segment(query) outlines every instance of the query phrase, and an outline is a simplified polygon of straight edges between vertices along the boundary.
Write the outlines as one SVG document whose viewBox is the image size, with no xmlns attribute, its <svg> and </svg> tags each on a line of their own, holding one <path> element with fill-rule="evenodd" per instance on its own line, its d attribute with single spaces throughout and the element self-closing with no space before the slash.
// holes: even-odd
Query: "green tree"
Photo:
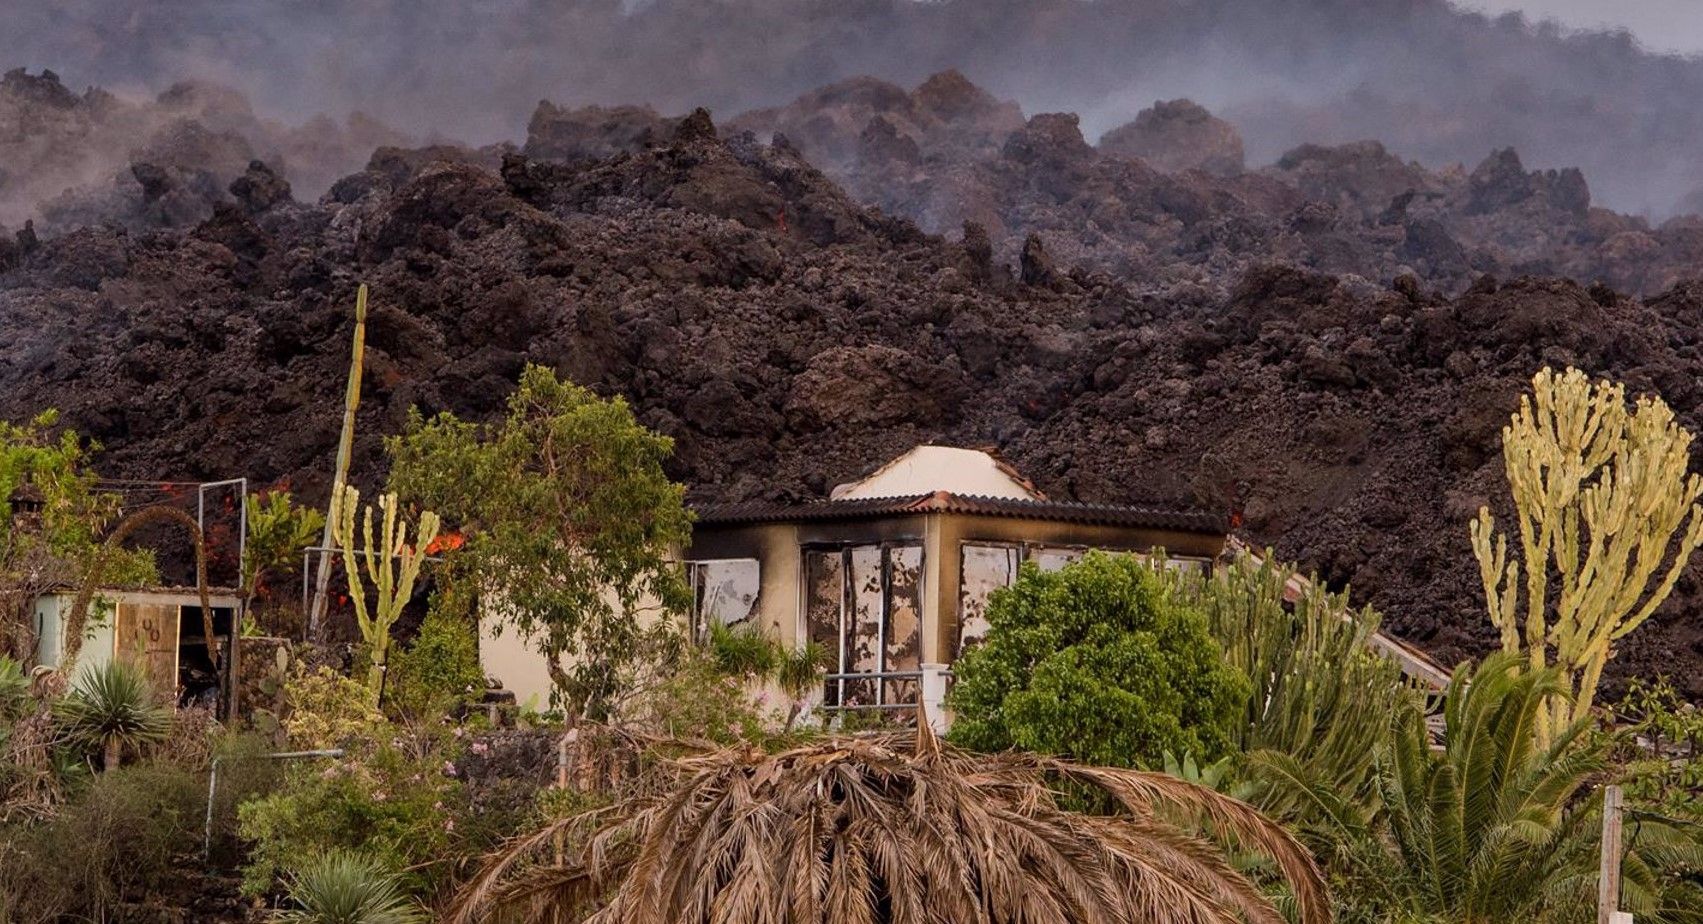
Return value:
<svg viewBox="0 0 1703 924">
<path fill-rule="evenodd" d="M 288 575 L 300 568 L 303 551 L 317 542 L 325 524 L 325 516 L 317 510 L 296 504 L 288 490 L 275 490 L 245 497 L 247 533 L 241 572 L 242 586 L 251 604 L 257 598 L 267 598 L 267 578 L 276 575 Z"/>
<path fill-rule="evenodd" d="M 0 420 L 0 652 L 28 665 L 34 663 L 37 636 L 33 617 L 35 601 L 44 592 L 79 584 L 101 553 L 101 535 L 120 513 L 118 496 L 97 490 L 97 477 L 87 468 L 87 456 L 95 447 L 85 445 L 74 432 L 57 430 L 58 415 L 50 410 L 21 425 Z M 107 564 L 106 578 L 109 583 L 139 584 L 157 581 L 151 553 L 119 550 Z M 14 497 L 29 508 L 13 510 Z"/>
<path fill-rule="evenodd" d="M 1159 766 L 1165 751 L 1211 760 L 1231 750 L 1249 693 L 1249 681 L 1227 663 L 1200 610 L 1178 598 L 1154 570 L 1130 556 L 1095 552 L 1053 574 L 1027 565 L 1014 585 L 990 595 L 987 613 L 990 629 L 983 644 L 959 657 L 950 703 L 955 713 L 953 739 L 976 750 L 995 751 L 1015 747 L 1113 766 Z"/>
<path fill-rule="evenodd" d="M 446 711 L 456 703 L 476 699 L 484 689 L 485 677 L 479 661 L 477 631 L 468 595 L 451 582 L 442 581 L 434 593 L 418 634 L 408 648 L 393 657 L 386 702 L 404 715 L 423 718 Z"/>
<path fill-rule="evenodd" d="M 469 575 L 479 589 L 484 613 L 499 615 L 510 628 L 525 633 L 547 658 L 559 703 L 570 716 L 606 720 L 670 633 L 670 619 L 646 619 L 642 607 L 653 600 L 667 613 L 685 607 L 684 581 L 672 559 L 689 539 L 690 523 L 681 486 L 670 481 L 662 469 L 673 442 L 640 426 L 622 399 L 605 400 L 539 366 L 527 367 L 501 421 L 482 427 L 446 414 L 427 420 L 415 413 L 403 435 L 387 441 L 393 463 L 390 487 L 408 501 L 432 508 L 460 527 L 465 544 L 450 556 L 451 567 Z"/>
</svg>

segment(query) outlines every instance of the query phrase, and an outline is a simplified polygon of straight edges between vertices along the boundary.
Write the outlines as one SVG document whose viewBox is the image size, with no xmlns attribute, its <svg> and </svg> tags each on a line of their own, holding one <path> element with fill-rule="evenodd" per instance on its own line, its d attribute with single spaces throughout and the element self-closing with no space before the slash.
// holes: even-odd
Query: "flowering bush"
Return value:
<svg viewBox="0 0 1703 924">
<path fill-rule="evenodd" d="M 366 740 L 388 727 L 383 717 L 372 706 L 366 689 L 359 681 L 322 666 L 315 672 L 298 671 L 285 682 L 284 697 L 288 711 L 283 727 L 290 747 L 298 749 L 325 749 L 338 747 L 350 742 Z"/>
<path fill-rule="evenodd" d="M 250 860 L 244 874 L 244 891 L 258 895 L 275 891 L 281 871 L 304 868 L 308 862 L 334 849 L 360 849 L 393 873 L 404 874 L 404 884 L 417 893 L 430 894 L 447 881 L 454 859 L 476 853 L 486 845 L 470 842 L 458 819 L 466 816 L 467 793 L 454 764 L 459 746 L 451 735 L 403 732 L 385 724 L 373 728 L 383 733 L 380 738 L 349 747 L 342 759 L 293 765 L 281 789 L 239 808 L 239 832 L 250 844 Z"/>
</svg>

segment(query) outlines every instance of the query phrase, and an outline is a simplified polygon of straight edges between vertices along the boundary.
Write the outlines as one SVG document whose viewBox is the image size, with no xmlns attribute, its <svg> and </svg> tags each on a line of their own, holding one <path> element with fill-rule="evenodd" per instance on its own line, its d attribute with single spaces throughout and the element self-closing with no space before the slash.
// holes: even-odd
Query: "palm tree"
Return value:
<svg viewBox="0 0 1703 924">
<path fill-rule="evenodd" d="M 425 919 L 417 907 L 404 896 L 398 877 L 385 871 L 376 861 L 360 854 L 343 851 L 333 851 L 315 860 L 289 878 L 287 895 L 296 908 L 275 913 L 272 919 L 280 924 L 421 924 Z"/>
<path fill-rule="evenodd" d="M 54 716 L 67 740 L 103 751 L 103 769 L 110 770 L 119 766 L 125 749 L 134 751 L 164 739 L 170 731 L 172 715 L 171 710 L 156 704 L 146 676 L 138 666 L 116 659 L 82 672 L 70 693 L 54 705 Z"/>
<path fill-rule="evenodd" d="M 599 924 L 821 922 L 881 924 L 1119 921 L 1280 924 L 1286 920 L 1266 894 L 1228 864 L 1226 847 L 1252 848 L 1276 861 L 1300 924 L 1327 924 L 1331 917 L 1323 881 L 1309 854 L 1281 828 L 1241 802 L 1165 774 L 1086 766 L 1028 754 L 975 755 L 942 745 L 921 719 L 912 745 L 901 738 L 840 738 L 775 754 L 727 750 L 678 759 L 667 791 L 556 821 L 498 850 L 459 896 L 448 919 L 456 924 L 495 920 Z M 1116 807 L 1105 815 L 1071 811 L 1060 792 Z M 566 863 L 550 863 L 547 856 L 559 836 L 577 848 Z"/>
<path fill-rule="evenodd" d="M 1433 750 L 1423 709 L 1401 709 L 1378 755 L 1375 778 L 1380 808 L 1375 812 L 1308 773 L 1293 757 L 1266 751 L 1251 756 L 1263 779 L 1286 783 L 1298 803 L 1307 804 L 1310 832 L 1333 844 L 1330 866 L 1356 868 L 1349 878 L 1372 884 L 1367 901 L 1385 906 L 1396 919 L 1431 919 L 1472 924 L 1521 920 L 1571 921 L 1573 909 L 1593 908 L 1596 871 L 1595 833 L 1600 815 L 1579 793 L 1605 765 L 1601 749 L 1584 740 L 1587 721 L 1559 731 L 1547 747 L 1538 747 L 1535 724 L 1548 697 L 1565 694 L 1563 678 L 1554 670 L 1528 671 L 1515 656 L 1497 654 L 1473 669 L 1458 667 L 1443 704 L 1445 749 Z"/>
</svg>

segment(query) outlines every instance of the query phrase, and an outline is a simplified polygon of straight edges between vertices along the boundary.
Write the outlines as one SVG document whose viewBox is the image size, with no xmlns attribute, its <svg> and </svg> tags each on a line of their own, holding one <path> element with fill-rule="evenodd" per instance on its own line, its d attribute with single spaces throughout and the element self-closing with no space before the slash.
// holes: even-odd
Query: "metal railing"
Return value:
<svg viewBox="0 0 1703 924">
<path fill-rule="evenodd" d="M 826 683 L 838 691 L 837 703 L 833 705 L 823 704 L 824 711 L 872 711 L 906 709 L 914 709 L 923 695 L 925 671 L 919 670 L 830 673 L 824 676 Z M 845 703 L 847 686 L 861 682 L 867 682 L 873 685 L 877 700 L 873 703 Z M 894 681 L 915 683 L 914 693 L 902 701 L 886 702 L 887 683 Z M 950 680 L 950 671 L 942 671 L 944 675 Z"/>
</svg>

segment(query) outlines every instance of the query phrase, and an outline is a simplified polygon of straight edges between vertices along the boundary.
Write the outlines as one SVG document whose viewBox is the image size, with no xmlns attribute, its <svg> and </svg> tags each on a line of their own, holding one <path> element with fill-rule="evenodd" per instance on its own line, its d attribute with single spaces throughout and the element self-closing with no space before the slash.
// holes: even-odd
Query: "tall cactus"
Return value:
<svg viewBox="0 0 1703 924">
<path fill-rule="evenodd" d="M 1592 383 L 1584 373 L 1570 368 L 1560 375 L 1547 368 L 1538 373 L 1503 434 L 1505 465 L 1516 508 L 1520 550 L 1511 555 L 1507 535 L 1495 531 L 1495 520 L 1486 506 L 1469 526 L 1490 618 L 1500 631 L 1503 650 L 1524 655 L 1534 669 L 1557 664 L 1568 676 L 1570 696 L 1551 698 L 1537 728 L 1541 744 L 1590 709 L 1605 664 L 1614 654 L 1613 643 L 1639 627 L 1667 597 L 1694 551 L 1703 543 L 1703 478 L 1687 472 L 1692 435 L 1675 422 L 1672 410 L 1657 397 L 1642 397 L 1629 411 L 1622 386 L 1605 381 Z M 1552 582 L 1560 582 L 1553 603 L 1548 599 Z"/>
<path fill-rule="evenodd" d="M 387 662 L 390 631 L 410 598 L 418 576 L 441 525 L 439 516 L 430 510 L 421 513 L 413 544 L 408 541 L 408 525 L 399 517 L 399 502 L 395 494 L 381 494 L 378 507 L 382 515 L 381 532 L 375 544 L 373 507 L 369 505 L 360 513 L 361 545 L 356 544 L 356 527 L 360 496 L 358 489 L 345 485 L 334 495 L 331 519 L 336 546 L 343 554 L 350 595 L 359 627 L 372 659 L 367 684 L 376 706 L 381 691 Z M 367 605 L 366 579 L 372 582 L 376 599 L 372 610 Z"/>
</svg>

